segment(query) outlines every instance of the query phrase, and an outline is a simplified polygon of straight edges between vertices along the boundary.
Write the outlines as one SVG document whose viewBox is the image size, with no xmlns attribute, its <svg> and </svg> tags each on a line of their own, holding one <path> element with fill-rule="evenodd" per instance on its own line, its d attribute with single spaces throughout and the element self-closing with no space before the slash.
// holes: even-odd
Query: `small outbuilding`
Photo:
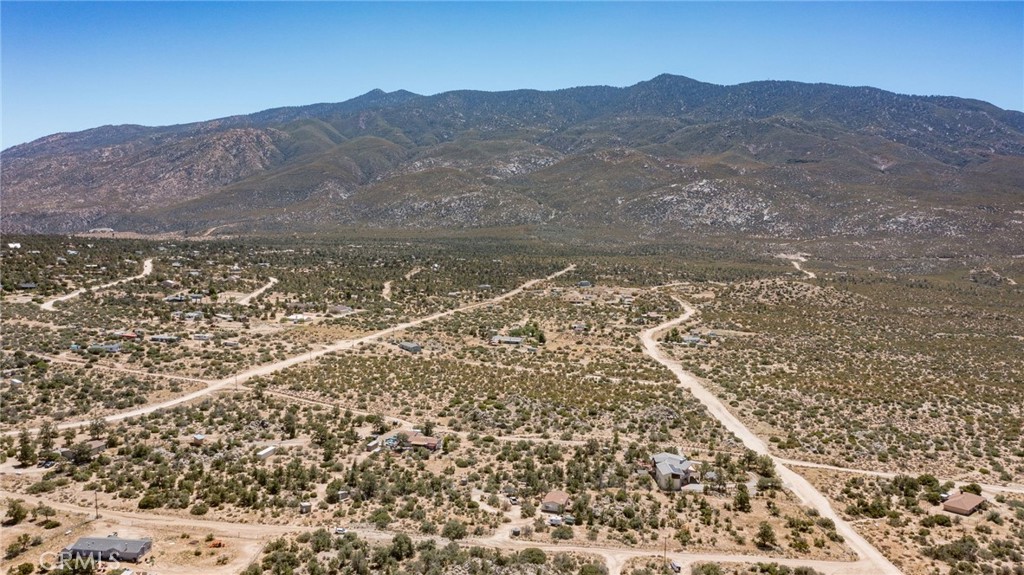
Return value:
<svg viewBox="0 0 1024 575">
<path fill-rule="evenodd" d="M 272 445 L 260 450 L 257 454 L 257 458 L 260 460 L 264 460 L 274 454 L 277 450 L 277 445 Z"/>
<path fill-rule="evenodd" d="M 961 493 L 951 497 L 943 503 L 943 510 L 960 515 L 968 516 L 972 514 L 983 507 L 986 501 L 983 497 L 972 493 Z"/>
<path fill-rule="evenodd" d="M 312 507 L 312 503 L 308 501 L 300 502 L 299 510 L 301 514 L 307 514 L 311 513 Z"/>
</svg>

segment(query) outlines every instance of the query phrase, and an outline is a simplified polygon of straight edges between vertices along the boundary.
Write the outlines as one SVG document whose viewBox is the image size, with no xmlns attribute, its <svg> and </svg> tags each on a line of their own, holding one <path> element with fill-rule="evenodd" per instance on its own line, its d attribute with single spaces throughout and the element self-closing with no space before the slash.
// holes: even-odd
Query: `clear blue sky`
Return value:
<svg viewBox="0 0 1024 575">
<path fill-rule="evenodd" d="M 107 124 L 161 125 L 204 120 L 280 106 L 342 101 L 376 88 L 431 94 L 456 89 L 502 90 L 521 88 L 551 89 L 594 84 L 625 86 L 668 72 L 722 85 L 769 79 L 873 86 L 901 93 L 979 98 L 1009 109 L 1024 110 L 1024 2 L 734 3 L 232 3 L 168 2 L 54 3 L 0 1 L 0 46 L 2 61 L 2 148 L 56 132 L 75 131 Z"/>
</svg>

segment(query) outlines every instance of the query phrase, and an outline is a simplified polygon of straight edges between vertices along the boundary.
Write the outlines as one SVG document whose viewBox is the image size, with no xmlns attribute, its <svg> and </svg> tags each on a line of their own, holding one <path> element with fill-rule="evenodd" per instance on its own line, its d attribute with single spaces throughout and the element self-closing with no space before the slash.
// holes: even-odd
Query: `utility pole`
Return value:
<svg viewBox="0 0 1024 575">
<path fill-rule="evenodd" d="M 94 509 L 95 519 L 99 519 L 98 506 L 98 491 L 94 491 Z"/>
</svg>

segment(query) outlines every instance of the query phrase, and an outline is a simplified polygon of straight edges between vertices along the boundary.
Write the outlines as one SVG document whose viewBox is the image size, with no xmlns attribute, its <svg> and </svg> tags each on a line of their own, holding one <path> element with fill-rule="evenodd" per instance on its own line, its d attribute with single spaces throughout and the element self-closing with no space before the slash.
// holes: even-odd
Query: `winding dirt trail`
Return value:
<svg viewBox="0 0 1024 575">
<path fill-rule="evenodd" d="M 857 572 L 864 573 L 895 575 L 902 572 L 886 558 L 833 510 L 828 500 L 804 478 L 784 465 L 783 461 L 770 453 L 765 442 L 748 428 L 712 393 L 692 374 L 684 370 L 680 363 L 670 357 L 659 347 L 655 337 L 658 333 L 677 326 L 686 321 L 696 313 L 694 308 L 681 302 L 685 312 L 679 317 L 642 332 L 640 336 L 645 353 L 671 371 L 677 378 L 681 386 L 691 392 L 726 429 L 731 432 L 748 448 L 759 454 L 769 455 L 775 463 L 777 471 L 784 485 L 798 497 L 804 504 L 817 509 L 822 516 L 834 520 L 837 530 L 862 560 L 867 562 L 870 569 Z"/>
<path fill-rule="evenodd" d="M 391 295 L 393 282 L 390 280 L 384 283 L 382 288 L 381 295 L 382 299 L 390 302 L 393 301 Z M 417 274 L 422 271 L 422 267 L 415 267 L 403 276 L 404 280 L 409 280 Z"/>
<path fill-rule="evenodd" d="M 153 258 L 149 258 L 144 261 L 143 266 L 143 270 L 141 274 L 121 279 L 97 286 L 86 288 L 81 288 L 67 294 L 49 300 L 41 304 L 40 308 L 47 311 L 56 311 L 54 307 L 56 303 L 70 300 L 88 291 L 96 291 L 118 285 L 127 282 L 143 278 L 149 275 L 153 272 Z"/>
<path fill-rule="evenodd" d="M 240 305 L 248 305 L 251 301 L 253 299 L 266 291 L 279 282 L 278 278 L 270 277 L 265 285 L 243 297 L 235 301 L 234 303 Z"/>
<path fill-rule="evenodd" d="M 529 280 L 518 287 L 489 299 L 429 315 L 393 326 L 356 339 L 343 340 L 276 362 L 255 367 L 218 380 L 198 380 L 206 383 L 207 387 L 166 401 L 103 417 L 106 422 L 114 422 L 143 415 L 192 401 L 233 385 L 240 385 L 254 378 L 269 375 L 296 365 L 304 363 L 335 352 L 349 350 L 419 325 L 459 313 L 501 302 L 513 297 L 541 282 L 550 280 L 576 269 L 574 264 L 543 278 Z M 80 420 L 62 423 L 56 426 L 60 430 L 88 426 L 92 420 Z M 15 430 L 4 433 L 9 435 L 19 433 Z"/>
<path fill-rule="evenodd" d="M 799 261 L 792 261 L 793 266 L 799 271 L 806 275 L 807 279 L 814 279 L 817 277 L 816 273 L 806 270 L 802 268 Z"/>
<path fill-rule="evenodd" d="M 801 253 L 795 254 L 777 254 L 777 258 L 789 260 L 796 269 L 802 273 L 809 279 L 814 279 L 818 276 L 813 272 L 809 271 L 802 268 L 801 264 L 807 261 L 807 254 Z"/>
</svg>

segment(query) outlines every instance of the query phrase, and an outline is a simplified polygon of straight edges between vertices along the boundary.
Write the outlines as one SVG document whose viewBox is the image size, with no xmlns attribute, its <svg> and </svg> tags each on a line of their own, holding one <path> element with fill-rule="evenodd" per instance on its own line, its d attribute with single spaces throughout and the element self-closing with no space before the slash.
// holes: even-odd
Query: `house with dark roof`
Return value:
<svg viewBox="0 0 1024 575">
<path fill-rule="evenodd" d="M 406 342 L 400 342 L 398 345 L 399 348 L 410 353 L 419 353 L 422 351 L 422 347 L 418 343 L 405 341 Z"/>
<path fill-rule="evenodd" d="M 689 484 L 699 482 L 699 477 L 696 462 L 688 460 L 684 457 L 671 453 L 663 452 L 651 456 L 652 471 L 656 482 L 660 489 L 667 491 L 676 491 Z"/>
<path fill-rule="evenodd" d="M 124 539 L 116 537 L 84 537 L 79 539 L 72 545 L 62 551 L 62 556 L 69 559 L 82 558 L 89 558 L 100 561 L 121 561 L 138 562 L 152 547 L 152 541 L 147 539 Z"/>
</svg>

